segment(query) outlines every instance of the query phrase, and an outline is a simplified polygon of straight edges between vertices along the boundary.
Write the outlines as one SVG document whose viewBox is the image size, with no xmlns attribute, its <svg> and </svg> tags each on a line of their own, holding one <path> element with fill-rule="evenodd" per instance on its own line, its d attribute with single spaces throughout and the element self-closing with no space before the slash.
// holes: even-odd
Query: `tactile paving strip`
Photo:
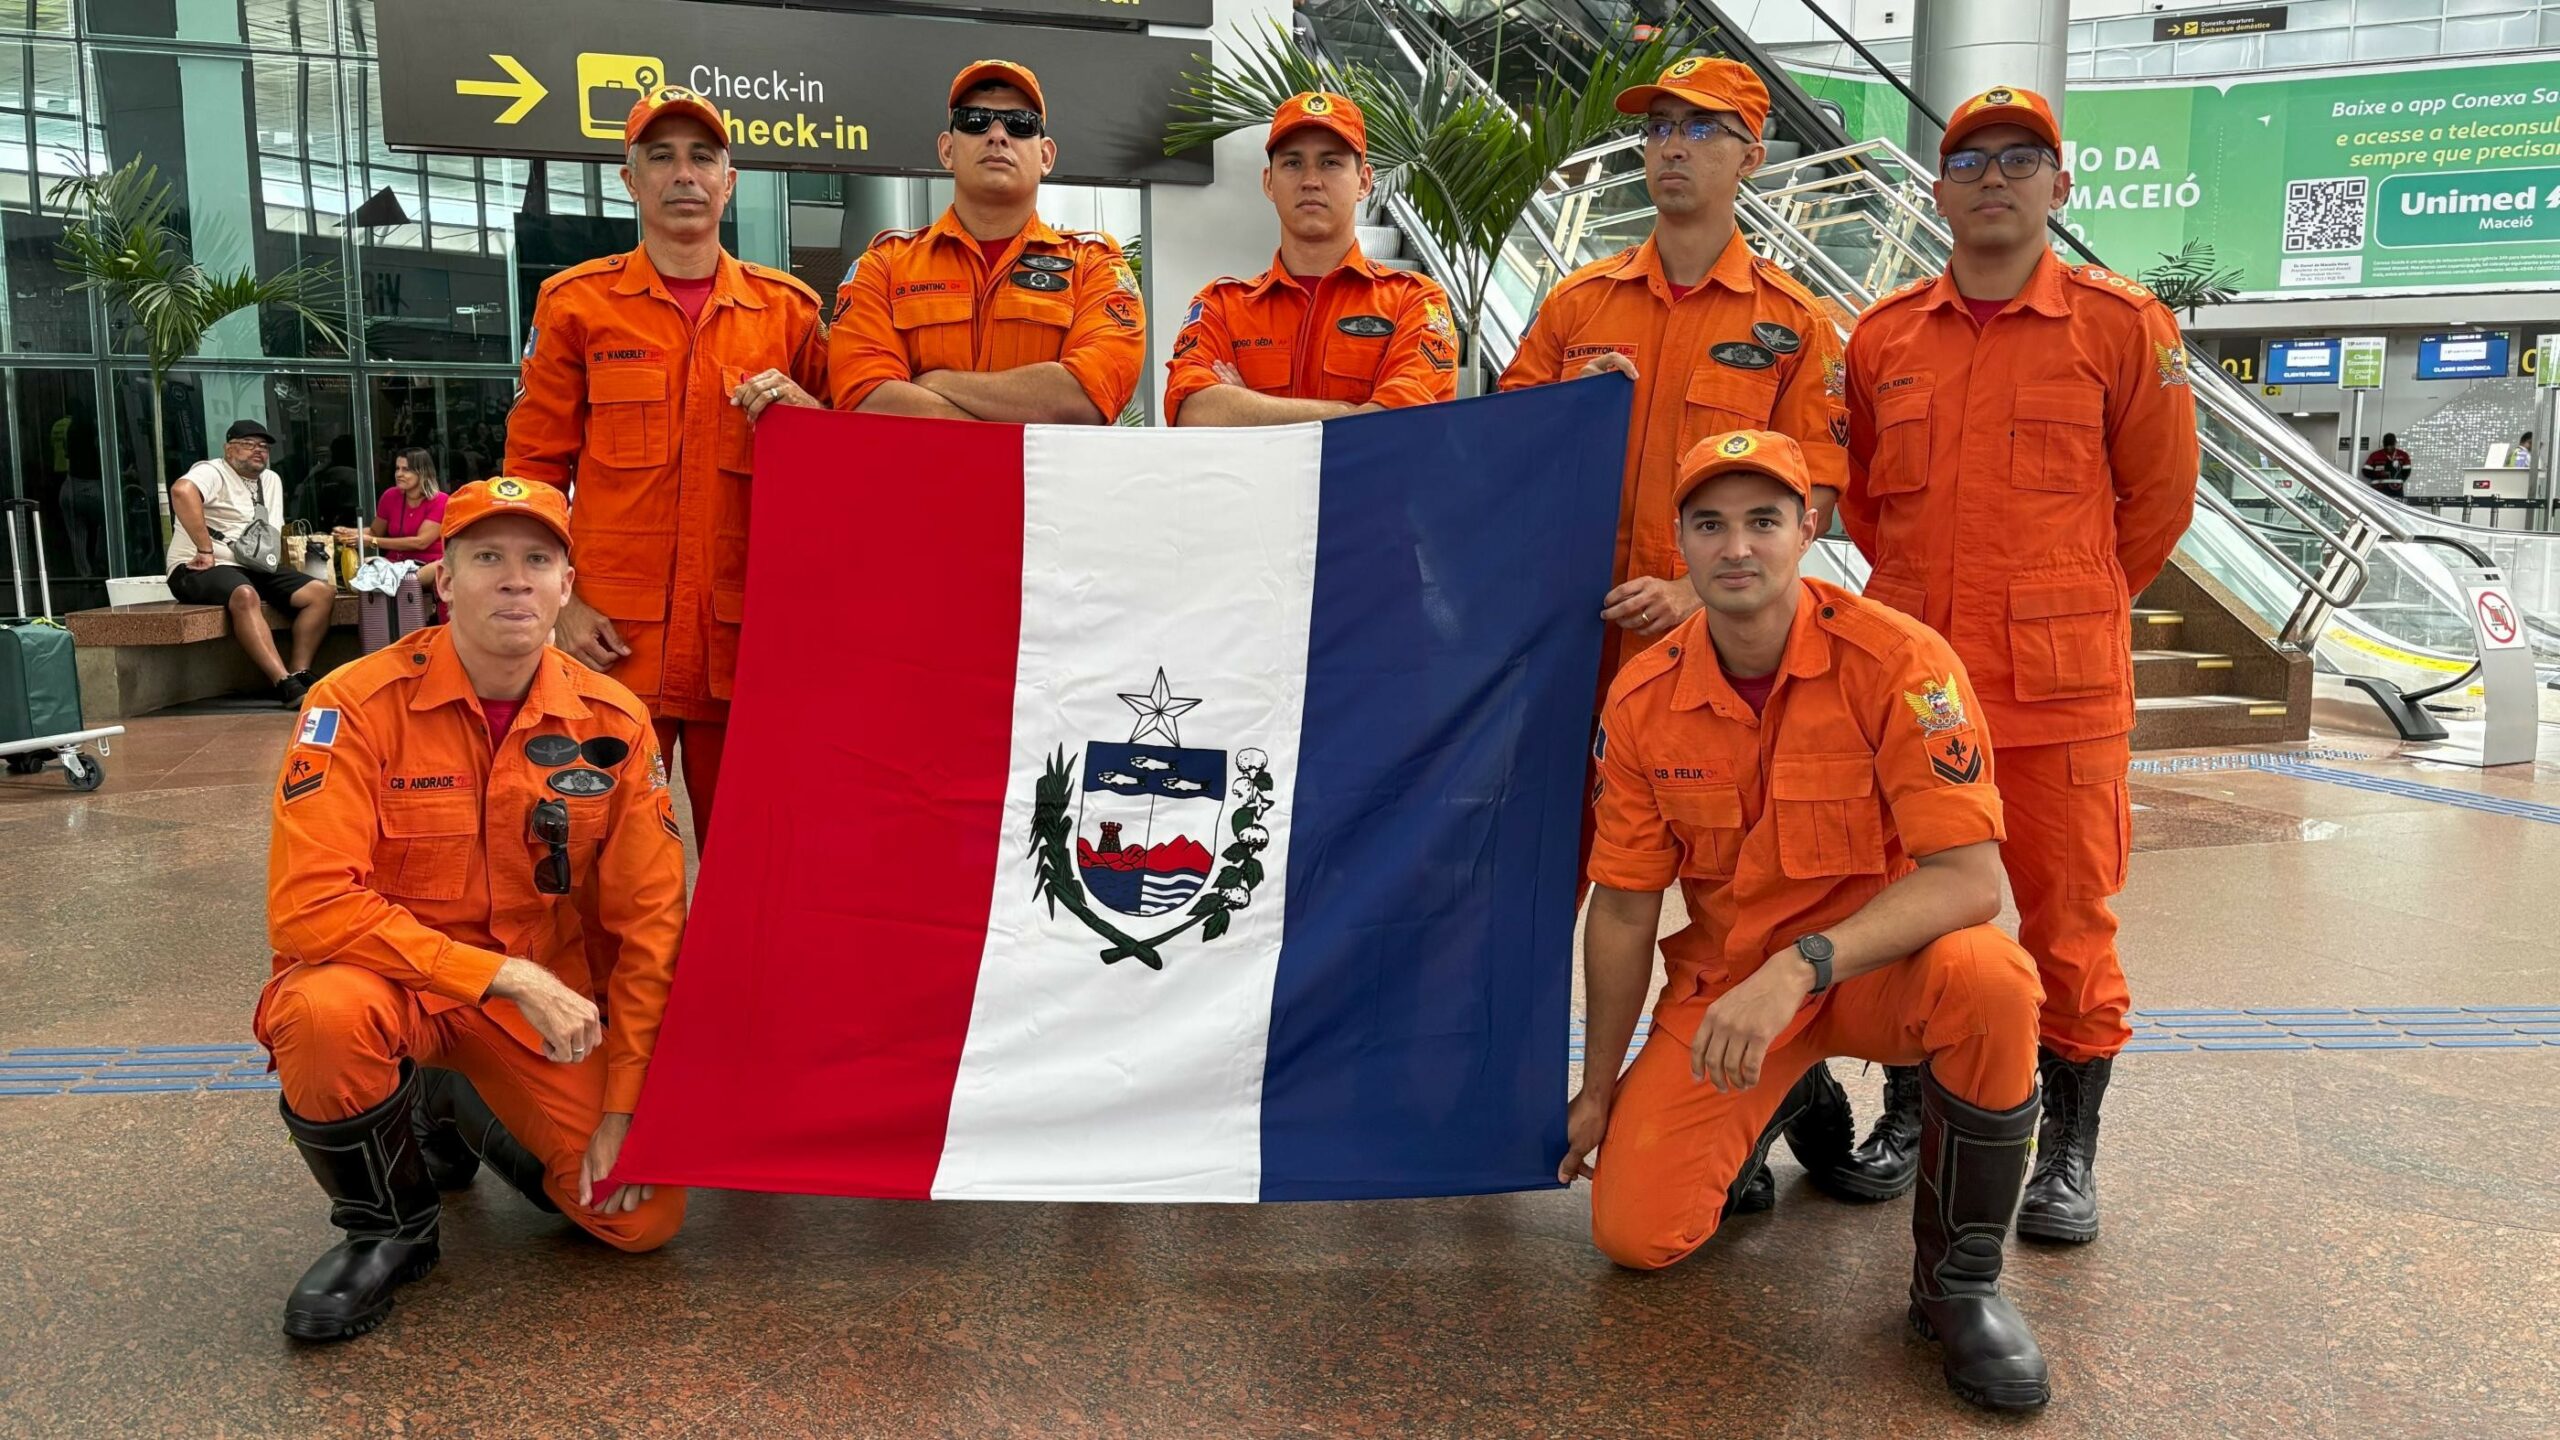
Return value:
<svg viewBox="0 0 2560 1440">
<path fill-rule="evenodd" d="M 2515 1049 L 2560 1048 L 2560 1005 L 2456 1006 L 2411 1005 L 2358 1007 L 2265 1007 L 2218 1009 L 2172 1009 L 2135 1012 L 2127 1021 L 2134 1034 L 2124 1053 L 2192 1053 L 2212 1051 L 2294 1051 Z M 1584 1022 L 1577 1017 L 1572 1029 L 1570 1060 L 1584 1059 Z M 1650 1016 L 1639 1022 L 1634 1042 L 1641 1043 L 1649 1031 Z"/>
</svg>

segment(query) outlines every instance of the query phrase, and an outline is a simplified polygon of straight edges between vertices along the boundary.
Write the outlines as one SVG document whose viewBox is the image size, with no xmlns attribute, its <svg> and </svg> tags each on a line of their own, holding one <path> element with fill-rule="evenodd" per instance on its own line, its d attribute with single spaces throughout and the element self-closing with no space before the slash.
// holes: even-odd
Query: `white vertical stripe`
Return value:
<svg viewBox="0 0 2560 1440">
<path fill-rule="evenodd" d="M 1316 546 L 1321 427 L 1251 430 L 1034 427 L 1025 433 L 1025 557 L 1012 764 L 987 938 L 934 1195 L 988 1199 L 1250 1201 L 1259 1197 L 1261 1085 L 1283 921 Z M 1164 969 L 1099 959 L 1109 943 L 1062 907 L 1054 917 L 1038 898 L 1030 838 L 1038 784 L 1047 760 L 1063 746 L 1073 764 L 1070 797 L 1081 797 L 1087 744 L 1131 742 L 1138 717 L 1120 695 L 1150 691 L 1160 667 L 1173 694 L 1200 702 L 1176 720 L 1183 747 L 1228 752 L 1219 808 L 1156 822 L 1158 844 L 1176 827 L 1216 856 L 1228 846 L 1238 753 L 1263 750 L 1276 784 L 1263 881 L 1222 938 L 1206 942 L 1196 926 L 1163 946 Z M 1114 913 L 1088 892 L 1087 904 L 1131 937 L 1151 937 L 1189 919 L 1189 906 L 1150 919 Z"/>
</svg>

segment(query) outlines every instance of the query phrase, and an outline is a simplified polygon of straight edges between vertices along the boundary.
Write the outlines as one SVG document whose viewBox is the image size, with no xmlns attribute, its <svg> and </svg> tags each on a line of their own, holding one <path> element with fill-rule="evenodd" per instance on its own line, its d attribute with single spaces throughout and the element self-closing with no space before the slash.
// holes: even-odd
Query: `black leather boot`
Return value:
<svg viewBox="0 0 2560 1440">
<path fill-rule="evenodd" d="M 1723 1214 L 1726 1219 L 1775 1209 L 1774 1178 L 1766 1166 L 1766 1158 L 1781 1134 L 1785 1136 L 1793 1153 L 1809 1170 L 1825 1156 L 1826 1145 L 1836 1156 L 1845 1155 L 1850 1128 L 1845 1096 L 1824 1065 L 1817 1061 L 1793 1086 L 1763 1130 L 1743 1168 L 1729 1187 Z M 1825 1140 L 1836 1131 L 1836 1141 Z"/>
<path fill-rule="evenodd" d="M 1972 1404 L 1995 1409 L 2031 1409 L 2050 1400 L 2049 1372 L 2024 1317 L 1998 1289 L 2007 1235 L 2033 1149 L 2038 1110 L 2036 1098 L 2006 1112 L 1983 1111 L 1955 1098 L 1924 1072 L 1922 1082 L 1919 1190 L 1912 1213 L 1915 1254 L 1909 1318 L 1918 1333 L 1941 1344 L 1943 1373 L 1954 1392 Z"/>
<path fill-rule="evenodd" d="M 2021 1238 L 2069 1244 L 2084 1244 L 2097 1238 L 2099 1226 L 2094 1166 L 2103 1097 L 2111 1077 L 2112 1057 L 2076 1063 L 2039 1047 L 2039 1075 L 2045 1106 L 2034 1173 L 2027 1186 L 2016 1224 Z"/>
<path fill-rule="evenodd" d="M 1890 1200 L 1910 1191 L 1918 1175 L 1918 1146 L 1921 1127 L 1919 1066 L 1885 1066 L 1884 1107 L 1867 1138 L 1836 1165 L 1818 1170 L 1808 1164 L 1808 1172 L 1818 1187 L 1837 1198 L 1863 1203 Z"/>
<path fill-rule="evenodd" d="M 421 1071 L 417 1122 L 431 1175 L 440 1190 L 455 1190 L 469 1186 L 479 1166 L 485 1162 L 501 1179 L 539 1209 L 556 1215 L 558 1208 L 543 1186 L 545 1165 L 513 1138 L 466 1077 L 448 1070 L 428 1068 Z M 459 1151 L 460 1164 L 449 1158 Z"/>
<path fill-rule="evenodd" d="M 441 1192 L 453 1192 L 470 1187 L 480 1166 L 479 1157 L 464 1140 L 454 1114 L 456 1089 L 470 1089 L 469 1082 L 454 1071 L 436 1067 L 420 1067 L 418 1074 L 418 1091 L 412 1113 L 413 1128 L 430 1181 Z"/>
<path fill-rule="evenodd" d="M 339 1340 L 375 1329 L 391 1311 L 397 1286 L 426 1276 L 438 1262 L 439 1195 L 427 1175 L 412 1127 L 416 1074 L 404 1061 L 400 1085 L 388 1099 L 367 1112 L 345 1120 L 313 1123 L 280 1105 L 287 1130 L 332 1205 L 330 1220 L 347 1236 L 308 1268 L 288 1298 L 282 1326 L 288 1335 L 305 1340 Z"/>
<path fill-rule="evenodd" d="M 1782 1129 L 1791 1153 L 1817 1185 L 1847 1162 L 1855 1142 L 1854 1119 L 1847 1094 L 1824 1062 L 1817 1062 L 1804 1074 L 1781 1113 L 1791 1115 Z"/>
</svg>

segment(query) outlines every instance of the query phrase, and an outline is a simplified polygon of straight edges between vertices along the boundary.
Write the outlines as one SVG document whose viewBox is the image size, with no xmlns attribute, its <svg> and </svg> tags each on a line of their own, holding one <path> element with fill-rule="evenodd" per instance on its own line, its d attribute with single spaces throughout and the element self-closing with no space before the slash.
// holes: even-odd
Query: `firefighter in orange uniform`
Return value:
<svg viewBox="0 0 2560 1440">
<path fill-rule="evenodd" d="M 1455 398 L 1458 338 L 1445 291 L 1427 275 L 1380 266 L 1363 255 L 1356 236 L 1356 213 L 1375 183 L 1366 155 L 1365 116 L 1347 96 L 1308 91 L 1279 106 L 1267 136 L 1263 188 L 1279 213 L 1282 243 L 1272 267 L 1252 280 L 1221 277 L 1195 296 L 1169 361 L 1164 413 L 1170 425 L 1283 425 Z"/>
<path fill-rule="evenodd" d="M 1964 669 L 1941 638 L 1895 611 L 1798 574 L 1814 536 L 1811 470 L 1793 439 L 1763 430 L 1706 438 L 1685 459 L 1670 498 L 1689 579 L 1705 607 L 1619 671 L 1603 714 L 1586 954 L 1588 1052 L 1559 1180 L 1591 1174 L 1594 1242 L 1618 1264 L 1647 1270 L 1679 1262 L 1715 1233 L 1768 1144 L 1798 1078 L 1835 1054 L 1923 1067 L 1928 1196 L 1914 1210 L 1910 1320 L 1939 1343 L 1949 1385 L 1976 1405 L 2028 1409 L 2049 1399 L 2047 1369 L 2028 1325 L 1998 1288 L 2007 1225 L 2026 1171 L 2036 1122 L 2033 962 L 1997 928 L 2002 803 Z M 1667 976 L 1648 1041 L 1623 1078 L 1618 1071 L 1649 986 L 1664 887 L 1679 882 L 1691 924 L 1660 944 Z"/>
<path fill-rule="evenodd" d="M 1616 98 L 1619 111 L 1641 116 L 1647 189 L 1658 213 L 1653 234 L 1637 248 L 1584 266 L 1555 284 L 1499 384 L 1505 390 L 1619 370 L 1635 379 L 1613 588 L 1603 599 L 1602 618 L 1611 624 L 1601 681 L 1697 610 L 1673 534 L 1669 496 L 1679 459 L 1702 435 L 1764 427 L 1795 437 L 1807 456 L 1820 510 L 1845 482 L 1838 396 L 1840 348 L 1836 328 L 1814 296 L 1774 263 L 1751 254 L 1734 221 L 1738 190 L 1766 156 L 1760 140 L 1771 102 L 1763 82 L 1746 65 L 1692 56 L 1670 66 L 1656 84 L 1633 87 Z"/>
<path fill-rule="evenodd" d="M 817 294 L 789 273 L 739 261 L 719 247 L 718 223 L 737 183 L 719 110 L 690 90 L 670 86 L 645 94 L 626 119 L 624 181 L 638 209 L 643 241 L 634 251 L 582 263 L 542 285 L 508 428 L 507 473 L 577 490 L 572 514 L 582 556 L 577 591 L 562 612 L 558 642 L 569 654 L 613 676 L 650 705 L 662 749 L 680 757 L 698 843 L 707 840 L 743 620 L 754 421 L 769 404 L 818 405 L 826 392 L 824 326 Z"/>
<path fill-rule="evenodd" d="M 653 1250 L 677 1232 L 686 1204 L 681 1190 L 606 1185 L 643 1087 L 678 952 L 683 920 L 683 854 L 648 709 L 624 686 L 545 643 L 571 593 L 570 512 L 557 488 L 504 476 L 462 487 L 448 507 L 439 591 L 453 618 L 335 672 L 312 689 L 273 802 L 268 901 L 273 970 L 252 1023 L 281 1080 L 284 1122 L 347 1237 L 310 1267 L 288 1299 L 283 1328 L 295 1338 L 332 1341 L 372 1330 L 391 1310 L 394 1290 L 438 1261 L 439 1189 L 465 1185 L 484 1161 L 530 1200 L 623 1251 Z M 599 944 L 617 956 L 609 981 L 591 972 L 587 957 Z"/>
<path fill-rule="evenodd" d="M 1143 362 L 1144 314 L 1138 279 L 1107 235 L 1057 232 L 1036 216 L 1038 186 L 1056 164 L 1057 146 L 1047 135 L 1045 102 L 1033 72 L 1013 62 L 986 59 L 963 68 L 950 89 L 950 126 L 937 142 L 940 162 L 954 174 L 954 202 L 925 231 L 883 231 L 858 259 L 839 287 L 828 359 L 835 409 L 1020 423 L 1112 424 L 1132 397 Z"/>
<path fill-rule="evenodd" d="M 2046 1107 L 2036 1169 L 2018 1216 L 2020 1235 L 2082 1243 L 2098 1233 L 2094 1163 L 2101 1103 L 2130 1007 L 2108 899 L 2124 886 L 2130 840 L 2129 737 L 2135 721 L 2128 605 L 2158 574 L 2190 521 L 2200 455 L 2183 343 L 2172 314 L 2141 286 L 2093 266 L 2065 265 L 2049 251 L 2046 220 L 2070 195 L 2057 123 L 2042 96 L 2004 87 L 1966 101 L 1945 130 L 1935 199 L 1955 238 L 1948 273 L 1885 296 L 1861 318 L 1848 350 L 1851 481 L 1840 507 L 1848 530 L 1874 567 L 1865 595 L 1918 618 L 1948 638 L 1983 692 L 1983 718 L 1998 745 L 2011 840 L 2002 853 L 2020 914 L 2020 937 L 2043 979 L 2040 1068 Z M 1888 1073 L 1886 1115 L 1851 1160 L 1817 1182 L 1853 1198 L 1884 1199 L 1910 1185 L 1918 1160 L 1914 1076 Z"/>
</svg>

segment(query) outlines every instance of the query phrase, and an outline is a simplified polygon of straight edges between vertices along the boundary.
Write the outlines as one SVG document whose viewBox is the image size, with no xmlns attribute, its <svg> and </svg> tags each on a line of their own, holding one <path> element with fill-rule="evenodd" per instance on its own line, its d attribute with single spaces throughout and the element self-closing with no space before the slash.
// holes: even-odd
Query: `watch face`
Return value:
<svg viewBox="0 0 2560 1440">
<path fill-rule="evenodd" d="M 1818 934 L 1801 938 L 1796 944 L 1796 948 L 1808 961 L 1827 961 L 1833 958 L 1834 947 L 1827 937 Z"/>
</svg>

